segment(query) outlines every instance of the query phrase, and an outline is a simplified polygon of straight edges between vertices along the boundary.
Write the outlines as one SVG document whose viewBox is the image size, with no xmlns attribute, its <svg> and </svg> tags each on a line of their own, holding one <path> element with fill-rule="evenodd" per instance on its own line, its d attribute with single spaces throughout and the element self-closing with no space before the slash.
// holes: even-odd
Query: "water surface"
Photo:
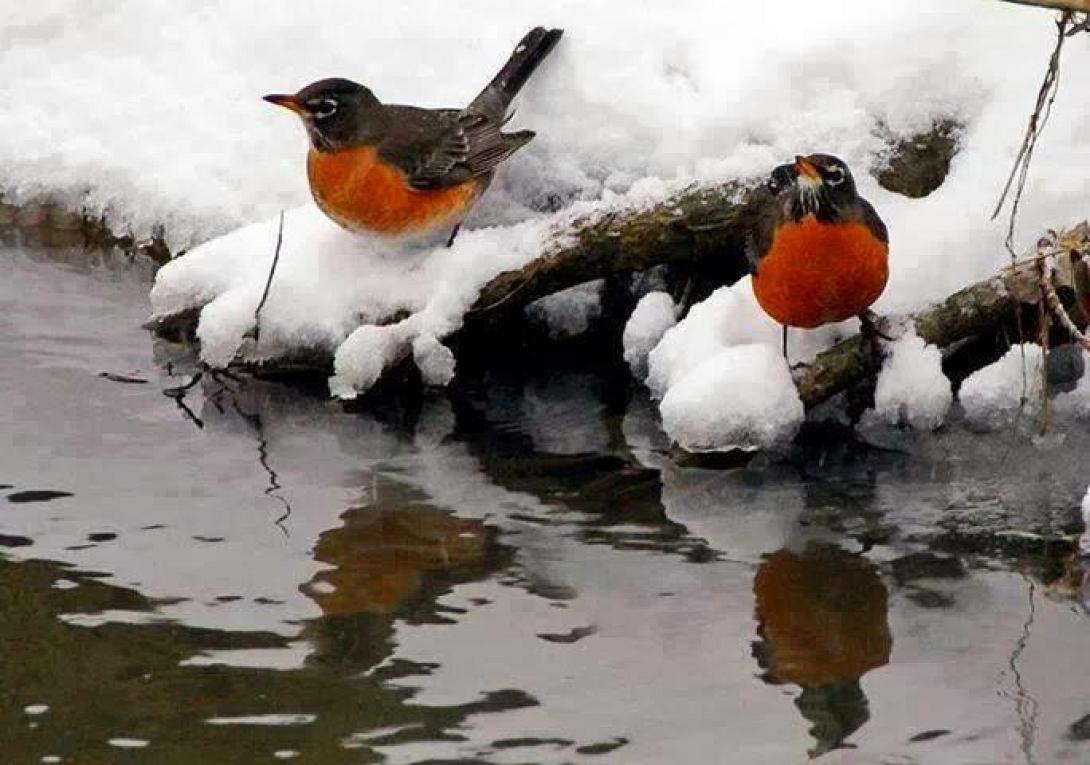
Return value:
<svg viewBox="0 0 1090 765">
<path fill-rule="evenodd" d="M 261 381 L 202 381 L 179 407 L 161 391 L 185 379 L 166 373 L 174 349 L 154 345 L 142 329 L 152 269 L 121 255 L 10 246 L 0 252 L 0 417 L 6 437 L 0 465 L 0 728 L 5 762 L 270 762 L 392 762 L 600 763 L 731 762 L 1041 763 L 1090 761 L 1090 625 L 1081 602 L 1081 573 L 1049 539 L 1075 529 L 1090 437 L 1076 428 L 1039 448 L 1006 434 L 978 435 L 956 426 L 932 439 L 878 433 L 881 449 L 849 440 L 816 441 L 784 459 L 761 458 L 735 470 L 684 469 L 671 460 L 646 398 L 617 377 L 576 373 L 488 375 L 411 407 L 401 401 L 354 413 L 314 391 Z"/>
</svg>

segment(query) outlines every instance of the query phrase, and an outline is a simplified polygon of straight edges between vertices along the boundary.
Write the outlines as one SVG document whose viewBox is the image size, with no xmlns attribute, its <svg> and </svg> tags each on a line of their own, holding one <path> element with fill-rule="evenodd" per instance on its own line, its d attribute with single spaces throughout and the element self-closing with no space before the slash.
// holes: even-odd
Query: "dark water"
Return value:
<svg viewBox="0 0 1090 765">
<path fill-rule="evenodd" d="M 0 762 L 203 762 L 794 763 L 1038 763 L 1090 761 L 1090 622 L 1081 603 L 1082 573 L 1053 539 L 1076 530 L 1090 437 L 1078 427 L 1041 446 L 954 429 L 931 440 L 877 433 L 882 449 L 842 440 L 731 470 L 680 468 L 668 458 L 648 402 L 616 380 L 573 373 L 478 380 L 414 408 L 394 404 L 355 414 L 321 396 L 266 382 L 206 382 L 187 396 L 188 414 L 160 392 L 173 383 L 140 323 L 146 318 L 150 268 L 120 256 L 10 248 L 0 250 L 0 416 L 4 435 L 0 479 Z"/>
</svg>

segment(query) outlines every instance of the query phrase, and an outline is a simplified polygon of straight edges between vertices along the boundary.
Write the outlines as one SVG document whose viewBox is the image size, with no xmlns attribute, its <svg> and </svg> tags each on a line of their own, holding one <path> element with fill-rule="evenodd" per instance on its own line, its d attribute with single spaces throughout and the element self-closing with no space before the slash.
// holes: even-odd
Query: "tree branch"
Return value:
<svg viewBox="0 0 1090 765">
<path fill-rule="evenodd" d="M 1003 273 L 960 290 L 938 305 L 907 318 L 919 337 L 926 342 L 943 348 L 970 337 L 996 330 L 1018 319 L 1019 306 L 1036 305 L 1043 301 L 1040 261 L 1035 258 L 1007 268 Z M 883 364 L 880 349 L 858 334 L 841 342 L 817 356 L 812 364 L 802 370 L 796 379 L 800 397 L 807 408 L 811 408 L 878 372 Z M 1080 310 L 1077 300 L 1070 300 L 1067 308 L 1081 328 L 1086 326 L 1087 316 Z M 1067 258 L 1073 274 L 1080 253 L 1067 251 L 1056 259 Z M 1057 283 L 1052 284 L 1072 299 L 1075 295 L 1074 284 Z M 1022 311 L 1027 316 L 1036 315 L 1030 311 Z"/>
</svg>

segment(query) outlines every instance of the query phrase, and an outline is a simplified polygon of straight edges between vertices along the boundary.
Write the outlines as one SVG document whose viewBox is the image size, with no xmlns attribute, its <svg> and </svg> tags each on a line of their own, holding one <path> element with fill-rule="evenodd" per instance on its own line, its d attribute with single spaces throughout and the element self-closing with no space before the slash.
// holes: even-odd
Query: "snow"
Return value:
<svg viewBox="0 0 1090 765">
<path fill-rule="evenodd" d="M 336 391 L 347 396 L 364 389 L 388 356 L 410 351 L 431 383 L 449 379 L 451 358 L 438 348 L 486 278 L 538 255 L 550 227 L 572 211 L 645 204 L 680 184 L 759 176 L 796 154 L 822 150 L 843 157 L 891 230 L 891 279 L 875 310 L 881 313 L 912 311 L 994 271 L 1005 263 L 1005 220 L 990 221 L 990 210 L 1013 160 L 1054 36 L 1053 14 L 1012 4 L 890 0 L 877 9 L 867 0 L 750 4 L 689 0 L 632 11 L 622 0 L 508 3 L 426 0 L 376 7 L 347 0 L 317 0 L 313 3 L 139 0 L 8 3 L 0 45 L 0 135 L 0 194 L 14 202 L 50 197 L 144 238 L 162 227 L 171 248 L 192 250 L 162 271 L 151 300 L 157 315 L 205 305 L 198 332 L 209 364 L 314 349 L 337 354 Z M 305 139 L 295 118 L 262 102 L 259 96 L 337 74 L 367 83 L 386 101 L 436 106 L 464 105 L 488 80 L 526 29 L 537 24 L 565 27 L 565 38 L 519 99 L 512 129 L 533 128 L 539 136 L 505 165 L 453 249 L 404 250 L 387 242 L 352 238 L 324 220 L 310 203 L 303 170 Z M 1090 107 L 1075 78 L 1063 78 L 1047 132 L 1035 153 L 1014 241 L 1021 246 L 1085 216 L 1090 184 Z M 650 388 L 664 398 L 703 363 L 740 344 L 779 345 L 778 329 L 751 305 L 746 284 L 695 307 L 690 318 L 669 331 L 648 358 Z M 919 201 L 883 191 L 867 172 L 887 151 L 885 135 L 905 137 L 949 116 L 964 123 L 961 148 L 943 188 Z M 283 259 L 262 317 L 258 347 L 245 338 L 268 271 L 279 210 L 287 210 Z M 580 292 L 541 308 L 557 332 L 577 330 L 597 304 Z M 847 330 L 843 327 L 792 333 L 791 363 L 803 362 Z M 1090 46 L 1079 36 L 1065 48 L 1064 71 L 1086 70 Z M 352 333 L 399 310 L 411 314 L 402 328 Z"/>
<path fill-rule="evenodd" d="M 1081 508 L 1084 525 L 1084 532 L 1080 539 L 1079 545 L 1080 553 L 1084 556 L 1090 556 L 1090 487 L 1088 487 L 1087 492 L 1083 499 Z"/>
<path fill-rule="evenodd" d="M 668 292 L 654 291 L 643 296 L 634 309 L 624 329 L 622 337 L 624 358 L 634 373 L 642 377 L 646 375 L 648 355 L 658 344 L 665 332 L 677 323 L 677 307 Z"/>
<path fill-rule="evenodd" d="M 1090 418 L 1090 351 L 1083 350 L 1081 355 L 1083 364 L 1083 373 L 1073 390 L 1058 394 L 1053 401 L 1054 412 L 1059 417 Z"/>
<path fill-rule="evenodd" d="M 368 389 L 402 348 L 410 348 L 428 383 L 445 384 L 452 374 L 450 353 L 436 348 L 438 340 L 458 328 L 482 285 L 498 272 L 519 267 L 539 253 L 553 219 L 566 220 L 570 212 L 508 226 L 461 232 L 453 247 L 395 243 L 380 237 L 371 238 L 350 234 L 329 221 L 317 208 L 309 204 L 286 213 L 280 259 L 261 315 L 257 346 L 246 342 L 274 255 L 278 228 L 277 219 L 254 224 L 213 240 L 168 263 L 159 271 L 151 295 L 153 317 L 169 316 L 191 306 L 203 306 L 197 330 L 203 361 L 221 367 L 235 358 L 258 360 L 289 354 L 303 348 L 335 353 L 335 375 L 330 384 L 333 394 L 349 398 Z M 369 323 L 384 321 L 401 310 L 412 315 L 394 325 L 379 327 Z"/>
<path fill-rule="evenodd" d="M 667 331 L 648 357 L 649 370 L 647 384 L 654 394 L 661 397 L 675 384 L 718 351 L 731 346 L 759 343 L 775 349 L 781 360 L 782 329 L 758 306 L 752 290 L 750 277 L 746 277 L 733 285 L 719 289 L 706 300 L 694 306 L 683 320 Z M 809 362 L 821 350 L 837 340 L 858 329 L 858 320 L 852 320 L 810 331 L 794 330 L 789 331 L 788 355 L 792 364 Z"/>
<path fill-rule="evenodd" d="M 781 356 L 767 345 L 749 344 L 722 349 L 669 389 L 660 405 L 664 429 L 682 447 L 693 452 L 731 449 L 752 450 L 780 446 L 794 436 L 804 416 L 803 406 L 789 372 Z"/>
<path fill-rule="evenodd" d="M 1044 387 L 1043 374 L 1044 354 L 1040 346 L 1028 344 L 1014 345 L 1000 360 L 972 374 L 963 382 L 958 397 L 968 419 L 976 425 L 988 428 L 1002 427 L 1011 423 L 1020 412 L 1031 415 L 1039 409 Z"/>
<path fill-rule="evenodd" d="M 526 308 L 530 318 L 546 326 L 549 336 L 554 339 L 559 339 L 576 336 L 586 331 L 593 320 L 601 316 L 601 303 L 600 299 L 603 281 L 598 280 L 563 290 L 536 301 Z"/>
<path fill-rule="evenodd" d="M 876 382 L 874 414 L 878 419 L 892 425 L 907 425 L 918 430 L 934 430 L 943 424 L 953 398 L 950 381 L 943 375 L 941 351 L 936 347 L 925 343 L 912 329 L 892 345 L 884 361 Z"/>
</svg>

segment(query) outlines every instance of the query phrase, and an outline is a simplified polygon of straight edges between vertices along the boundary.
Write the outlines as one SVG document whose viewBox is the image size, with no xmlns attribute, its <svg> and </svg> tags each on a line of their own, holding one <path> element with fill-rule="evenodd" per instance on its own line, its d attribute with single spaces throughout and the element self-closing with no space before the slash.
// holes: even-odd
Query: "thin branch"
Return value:
<svg viewBox="0 0 1090 765">
<path fill-rule="evenodd" d="M 1008 250 L 1012 250 L 1012 244 L 1018 211 L 1032 158 L 1038 140 L 1048 122 L 1053 104 L 1058 93 L 1060 62 L 1063 47 L 1073 22 L 1074 14 L 1070 11 L 1065 11 L 1057 22 L 1057 39 L 1044 78 L 1040 87 L 1034 109 L 1030 116 L 1023 141 L 1011 171 L 992 216 L 993 221 L 999 216 L 1013 187 L 1015 192 L 1010 215 L 1006 242 Z"/>
<path fill-rule="evenodd" d="M 278 264 L 282 247 L 284 223 L 284 211 L 280 211 L 277 238 L 273 257 L 269 273 L 264 288 L 263 292 L 254 313 L 254 328 L 252 334 L 255 344 L 259 341 L 260 323 L 260 314 L 267 300 Z"/>
</svg>

